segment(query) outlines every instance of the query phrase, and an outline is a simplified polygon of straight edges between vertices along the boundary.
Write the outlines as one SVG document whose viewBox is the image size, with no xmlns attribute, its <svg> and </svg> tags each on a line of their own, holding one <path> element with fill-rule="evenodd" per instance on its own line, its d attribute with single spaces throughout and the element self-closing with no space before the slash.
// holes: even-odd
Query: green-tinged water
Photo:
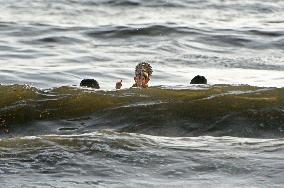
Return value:
<svg viewBox="0 0 284 188">
<path fill-rule="evenodd" d="M 184 187 L 221 187 L 277 187 L 283 183 L 283 151 L 284 143 L 283 139 L 257 139 L 226 137 L 182 137 L 178 138 L 160 137 L 136 134 L 119 133 L 108 130 L 74 135 L 51 135 L 28 137 L 19 137 L 0 140 L 0 146 L 1 156 L 0 160 L 1 186 L 12 187 L 19 185 L 23 187 L 99 187 L 171 187 L 175 186 Z"/>
<path fill-rule="evenodd" d="M 228 188 L 284 188 L 284 81 L 284 27 L 284 1 L 274 0 L 136 0 L 0 0 L 0 184 L 0 188 L 110 188 L 141 187 Z M 132 89 L 135 66 L 142 61 L 149 62 L 154 70 L 147 89 Z M 82 79 L 96 79 L 101 89 L 97 90 L 78 87 Z M 191 79 L 197 75 L 206 76 L 208 85 L 190 85 Z M 122 80 L 122 90 L 114 90 L 116 82 Z"/>
<path fill-rule="evenodd" d="M 46 133 L 45 127 L 35 125 L 44 121 L 69 121 L 73 119 L 80 118 L 89 122 L 95 121 L 98 127 L 102 124 L 106 127 L 121 131 L 152 134 L 150 135 L 173 136 L 226 135 L 245 137 L 271 137 L 283 135 L 284 126 L 284 89 L 280 88 L 261 88 L 243 85 L 237 86 L 224 85 L 204 86 L 195 86 L 181 89 L 154 87 L 146 89 L 137 89 L 133 88 L 113 91 L 94 90 L 72 87 L 63 87 L 46 90 L 40 90 L 26 86 L 14 85 L 10 86 L 1 86 L 0 92 L 1 104 L 1 117 L 2 135 L 5 136 L 7 132 L 13 135 L 14 130 L 18 131 L 22 129 L 27 125 L 35 124 L 32 132 L 23 134 L 34 135 L 40 134 L 41 128 Z M 79 131 L 76 129 L 84 130 L 85 126 L 77 127 L 66 127 L 62 126 L 60 130 Z M 54 129 L 58 128 L 55 122 Z M 51 134 L 55 131 L 51 129 Z"/>
</svg>

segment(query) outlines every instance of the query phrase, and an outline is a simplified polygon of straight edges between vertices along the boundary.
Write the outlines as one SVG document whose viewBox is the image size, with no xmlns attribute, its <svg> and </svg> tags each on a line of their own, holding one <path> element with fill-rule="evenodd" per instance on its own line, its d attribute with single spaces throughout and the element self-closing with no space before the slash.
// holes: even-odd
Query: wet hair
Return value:
<svg viewBox="0 0 284 188">
<path fill-rule="evenodd" d="M 101 89 L 100 88 L 98 81 L 93 79 L 83 79 L 80 84 L 80 86 L 89 87 L 97 89 Z"/>
<path fill-rule="evenodd" d="M 152 74 L 153 73 L 152 68 L 150 64 L 145 62 L 142 62 L 138 64 L 135 69 L 135 76 L 144 76 L 145 78 L 149 78 Z"/>
<path fill-rule="evenodd" d="M 148 78 L 149 78 L 149 76 L 147 72 L 141 72 L 137 75 L 135 76 L 142 77 L 142 75 L 145 79 Z"/>
</svg>

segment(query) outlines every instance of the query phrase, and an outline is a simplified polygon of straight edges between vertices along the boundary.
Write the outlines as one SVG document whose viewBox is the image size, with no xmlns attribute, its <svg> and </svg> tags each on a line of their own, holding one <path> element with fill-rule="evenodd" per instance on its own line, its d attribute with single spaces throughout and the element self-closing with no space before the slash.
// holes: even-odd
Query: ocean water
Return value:
<svg viewBox="0 0 284 188">
<path fill-rule="evenodd" d="M 164 187 L 230 187 L 261 188 L 272 187 L 279 188 L 284 186 L 284 60 L 284 2 L 279 0 L 262 1 L 258 0 L 154 0 L 150 1 L 142 0 L 0 0 L 0 187 Z M 154 72 L 148 88 L 144 90 L 132 88 L 135 65 L 143 61 L 151 63 Z M 98 90 L 79 87 L 80 81 L 85 78 L 95 78 L 102 88 Z M 190 80 L 196 75 L 204 75 L 208 81 L 208 85 L 190 85 Z M 115 83 L 123 79 L 123 90 L 115 90 Z"/>
</svg>

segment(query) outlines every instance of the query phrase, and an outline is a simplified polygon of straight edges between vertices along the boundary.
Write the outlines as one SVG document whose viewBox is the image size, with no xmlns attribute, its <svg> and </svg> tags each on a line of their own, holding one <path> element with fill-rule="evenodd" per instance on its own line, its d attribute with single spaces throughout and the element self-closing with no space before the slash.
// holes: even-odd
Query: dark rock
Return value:
<svg viewBox="0 0 284 188">
<path fill-rule="evenodd" d="M 203 76 L 198 75 L 196 76 L 191 80 L 190 84 L 207 84 L 207 79 Z"/>
<path fill-rule="evenodd" d="M 80 86 L 91 87 L 91 88 L 100 89 L 99 83 L 95 80 L 93 79 L 83 79 L 80 84 Z"/>
</svg>

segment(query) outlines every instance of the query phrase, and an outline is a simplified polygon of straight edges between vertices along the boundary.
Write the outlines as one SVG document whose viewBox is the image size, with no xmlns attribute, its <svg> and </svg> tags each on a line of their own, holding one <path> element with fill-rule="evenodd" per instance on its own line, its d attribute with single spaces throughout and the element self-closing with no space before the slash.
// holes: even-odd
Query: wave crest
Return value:
<svg viewBox="0 0 284 188">
<path fill-rule="evenodd" d="M 263 136 L 268 137 L 272 135 L 280 136 L 283 135 L 284 125 L 283 111 L 284 111 L 284 88 L 260 88 L 249 86 L 239 86 L 217 85 L 196 90 L 187 89 L 183 90 L 164 89 L 155 87 L 144 90 L 131 89 L 116 91 L 93 91 L 67 87 L 62 87 L 44 91 L 33 88 L 14 85 L 16 86 L 0 86 L 1 100 L 6 102 L 0 103 L 2 128 L 8 129 L 12 127 L 17 127 L 21 124 L 29 122 L 42 121 L 53 121 L 88 116 L 95 118 L 96 126 L 92 125 L 87 129 L 96 129 L 102 126 L 128 132 L 135 132 L 155 135 L 172 136 L 188 136 L 211 135 L 215 136 L 226 135 L 236 136 L 255 137 Z M 77 131 L 77 128 L 73 129 L 62 127 L 62 131 Z M 85 130 L 82 126 L 80 131 Z"/>
</svg>

